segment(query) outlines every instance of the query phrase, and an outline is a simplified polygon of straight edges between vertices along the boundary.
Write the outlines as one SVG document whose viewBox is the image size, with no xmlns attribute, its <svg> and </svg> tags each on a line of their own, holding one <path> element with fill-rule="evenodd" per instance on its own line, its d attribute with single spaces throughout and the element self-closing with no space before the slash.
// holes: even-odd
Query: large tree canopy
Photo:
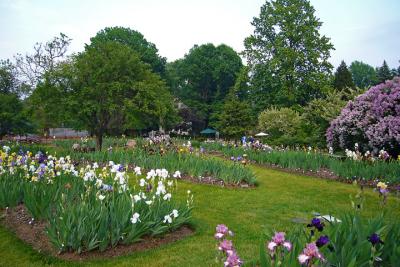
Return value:
<svg viewBox="0 0 400 267">
<path fill-rule="evenodd" d="M 169 114 L 173 112 L 172 98 L 165 84 L 158 75 L 152 73 L 147 64 L 142 62 L 138 54 L 127 46 L 114 42 L 96 42 L 86 47 L 85 51 L 76 56 L 74 67 L 74 81 L 69 101 L 76 118 L 80 125 L 88 130 L 96 136 L 97 144 L 97 149 L 101 149 L 103 135 L 111 131 L 114 132 L 126 129 L 146 127 L 155 122 L 163 123 Z"/>
<path fill-rule="evenodd" d="M 158 55 L 158 50 L 154 44 L 147 41 L 141 33 L 132 29 L 123 27 L 108 27 L 98 32 L 95 36 L 90 39 L 92 44 L 99 43 L 97 42 L 112 41 L 117 42 L 128 46 L 136 52 L 139 56 L 141 60 L 151 66 L 152 71 L 159 74 L 164 78 L 165 72 L 166 58 L 162 57 Z"/>
<path fill-rule="evenodd" d="M 195 45 L 183 59 L 175 61 L 168 66 L 168 72 L 171 86 L 174 93 L 182 101 L 199 115 L 205 121 L 205 125 L 207 126 L 213 114 L 221 105 L 223 100 L 228 93 L 230 88 L 234 85 L 237 76 L 242 66 L 242 62 L 240 57 L 231 47 L 222 44 L 216 47 L 212 44 L 206 44 L 201 46 Z"/>
<path fill-rule="evenodd" d="M 252 23 L 255 28 L 254 33 L 244 40 L 245 48 L 244 54 L 250 69 L 252 88 L 252 95 L 259 111 L 271 105 L 282 106 L 290 106 L 295 104 L 304 105 L 312 99 L 319 97 L 323 94 L 322 90 L 328 82 L 327 76 L 331 73 L 332 66 L 328 61 L 333 46 L 328 38 L 318 33 L 322 23 L 314 14 L 315 10 L 308 0 L 272 0 L 265 3 L 261 8 L 260 16 L 255 18 Z"/>
<path fill-rule="evenodd" d="M 356 86 L 360 88 L 367 88 L 373 85 L 377 84 L 378 80 L 377 79 L 377 75 L 375 69 L 371 66 L 363 62 L 359 61 L 355 61 L 351 63 L 350 68 L 353 80 Z"/>
</svg>

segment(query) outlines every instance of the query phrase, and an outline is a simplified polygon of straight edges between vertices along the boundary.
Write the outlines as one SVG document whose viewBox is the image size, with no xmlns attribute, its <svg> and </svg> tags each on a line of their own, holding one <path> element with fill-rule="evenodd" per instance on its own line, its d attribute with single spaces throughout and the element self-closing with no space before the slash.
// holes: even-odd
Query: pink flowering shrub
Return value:
<svg viewBox="0 0 400 267">
<path fill-rule="evenodd" d="M 350 100 L 339 116 L 331 122 L 326 134 L 328 146 L 336 148 L 349 149 L 353 148 L 355 143 L 359 143 L 361 151 L 372 150 L 376 155 L 383 147 L 391 156 L 396 157 L 400 154 L 400 77 L 395 77 L 394 79 L 370 88 L 367 92 L 359 96 L 353 101 Z"/>
</svg>

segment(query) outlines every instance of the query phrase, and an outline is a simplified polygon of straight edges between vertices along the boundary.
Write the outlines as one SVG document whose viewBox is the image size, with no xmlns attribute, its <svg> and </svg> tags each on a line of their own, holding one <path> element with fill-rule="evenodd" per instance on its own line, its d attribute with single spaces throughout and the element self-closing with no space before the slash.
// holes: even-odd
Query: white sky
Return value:
<svg viewBox="0 0 400 267">
<path fill-rule="evenodd" d="M 243 50 L 243 40 L 252 33 L 253 29 L 250 23 L 254 16 L 258 16 L 264 0 L 120 0 L 72 0 L 68 1 L 54 0 L 0 0 L 0 59 L 12 58 L 13 54 L 31 52 L 35 42 L 44 42 L 63 32 L 73 39 L 70 50 L 74 52 L 83 50 L 83 45 L 100 30 L 108 26 L 125 26 L 141 32 L 147 40 L 156 44 L 160 54 L 170 61 L 183 57 L 194 44 L 202 44 L 210 42 L 216 44 L 224 43 L 239 51 Z M 391 68 L 398 67 L 400 58 L 400 0 L 311 0 L 316 10 L 317 17 L 324 23 L 320 31 L 331 39 L 336 49 L 332 54 L 331 61 L 336 67 L 343 58 L 348 65 L 354 60 L 361 60 L 374 66 L 380 66 L 385 58 Z"/>
</svg>

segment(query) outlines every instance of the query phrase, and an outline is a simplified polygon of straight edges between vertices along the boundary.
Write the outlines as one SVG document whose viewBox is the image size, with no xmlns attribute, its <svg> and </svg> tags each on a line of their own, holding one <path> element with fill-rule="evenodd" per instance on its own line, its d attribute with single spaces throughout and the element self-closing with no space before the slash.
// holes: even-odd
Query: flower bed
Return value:
<svg viewBox="0 0 400 267">
<path fill-rule="evenodd" d="M 140 169 L 134 174 L 130 175 L 122 165 L 113 163 L 100 169 L 96 163 L 83 167 L 78 170 L 69 157 L 63 157 L 57 158 L 40 153 L 33 155 L 29 152 L 18 155 L 7 150 L 0 155 L 0 208 L 11 208 L 23 203 L 31 217 L 30 224 L 34 224 L 38 221 L 46 224 L 46 234 L 52 244 L 59 253 L 73 251 L 78 253 L 95 250 L 103 251 L 109 248 L 122 244 L 128 245 L 138 241 L 145 236 L 158 236 L 177 229 L 183 225 L 188 223 L 191 215 L 193 196 L 188 192 L 187 204 L 176 202 L 173 198 L 173 194 L 176 190 L 176 182 L 165 169 L 159 169 L 145 176 L 140 173 Z"/>
<path fill-rule="evenodd" d="M 251 170 L 243 166 L 226 162 L 219 159 L 213 158 L 190 146 L 186 146 L 174 144 L 170 146 L 165 146 L 145 143 L 144 140 L 138 139 L 137 147 L 133 150 L 120 150 L 104 151 L 89 153 L 80 153 L 68 151 L 72 159 L 81 161 L 85 160 L 89 162 L 100 162 L 105 163 L 111 161 L 118 162 L 125 165 L 132 164 L 136 166 L 140 166 L 148 170 L 159 168 L 165 168 L 169 170 L 180 170 L 182 173 L 182 177 L 192 181 L 203 183 L 223 185 L 224 186 L 237 186 L 241 187 L 246 184 L 252 186 L 256 184 L 256 180 L 254 175 Z"/>
<path fill-rule="evenodd" d="M 204 143 L 203 147 L 209 151 L 216 151 L 221 152 L 224 156 L 229 158 L 234 157 L 234 158 L 241 157 L 246 154 L 246 158 L 259 164 L 267 164 L 291 170 L 299 170 L 303 172 L 307 172 L 317 174 L 321 172 L 325 172 L 330 171 L 328 178 L 340 178 L 351 181 L 356 180 L 364 180 L 374 182 L 377 180 L 388 182 L 391 186 L 396 186 L 400 184 L 400 162 L 396 160 L 387 161 L 381 160 L 367 161 L 348 159 L 341 160 L 328 155 L 310 151 L 309 152 L 288 150 L 281 151 L 275 150 L 269 152 L 225 146 L 217 143 L 213 144 L 208 144 Z"/>
</svg>

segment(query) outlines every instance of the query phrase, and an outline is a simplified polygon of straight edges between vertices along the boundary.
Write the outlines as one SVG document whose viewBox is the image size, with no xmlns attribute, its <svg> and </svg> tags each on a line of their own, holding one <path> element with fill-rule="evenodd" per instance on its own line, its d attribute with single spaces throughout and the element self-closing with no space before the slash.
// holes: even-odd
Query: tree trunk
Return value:
<svg viewBox="0 0 400 267">
<path fill-rule="evenodd" d="M 96 137 L 96 149 L 97 151 L 101 151 L 102 147 L 103 138 L 102 134 L 97 134 Z"/>
</svg>

